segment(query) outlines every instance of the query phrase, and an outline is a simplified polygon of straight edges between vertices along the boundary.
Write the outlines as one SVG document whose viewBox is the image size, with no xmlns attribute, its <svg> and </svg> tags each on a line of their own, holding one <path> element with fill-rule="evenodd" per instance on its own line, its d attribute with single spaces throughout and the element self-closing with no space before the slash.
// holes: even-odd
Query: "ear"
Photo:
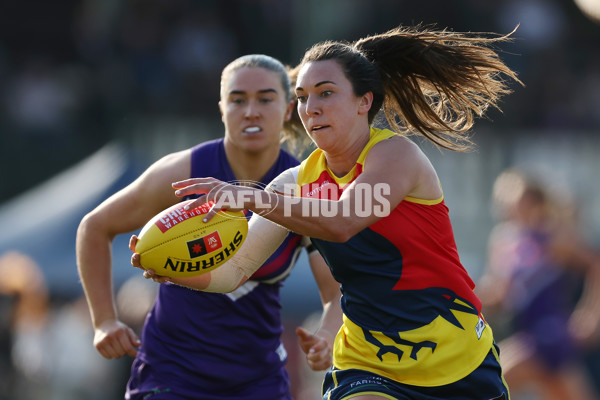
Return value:
<svg viewBox="0 0 600 400">
<path fill-rule="evenodd" d="M 371 108 L 373 101 L 373 93 L 369 91 L 370 92 L 368 92 L 361 96 L 359 104 L 358 113 L 360 114 L 364 114 L 368 113 Z"/>
<path fill-rule="evenodd" d="M 224 105 L 222 101 L 219 101 L 218 104 L 219 110 L 221 115 L 221 119 L 224 123 L 223 119 L 224 117 L 224 113 L 223 109 Z"/>
<path fill-rule="evenodd" d="M 284 120 L 285 122 L 290 121 L 291 117 L 292 119 L 292 114 L 295 110 L 296 104 L 294 100 L 290 101 L 287 107 L 286 114 L 285 112 Z"/>
</svg>

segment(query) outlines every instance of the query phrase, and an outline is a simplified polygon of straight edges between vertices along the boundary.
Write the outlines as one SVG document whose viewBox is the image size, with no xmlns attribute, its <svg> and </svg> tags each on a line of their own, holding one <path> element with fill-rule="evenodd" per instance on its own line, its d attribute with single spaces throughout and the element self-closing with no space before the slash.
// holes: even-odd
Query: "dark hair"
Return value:
<svg viewBox="0 0 600 400">
<path fill-rule="evenodd" d="M 305 53 L 299 67 L 312 61 L 334 60 L 339 63 L 357 96 L 373 91 L 373 104 L 368 116 L 370 125 L 381 108 L 391 128 L 399 132 L 420 134 L 440 147 L 463 152 L 471 148 L 472 143 L 467 134 L 474 122 L 473 113 L 482 117 L 489 106 L 497 108 L 500 97 L 511 92 L 503 78 L 503 74 L 521 84 L 515 73 L 499 59 L 498 55 L 490 46 L 496 42 L 507 41 L 512 32 L 504 36 L 484 34 L 458 33 L 419 26 L 415 27 L 399 27 L 384 33 L 367 37 L 352 43 L 325 41 L 314 46 Z"/>
<path fill-rule="evenodd" d="M 251 68 L 261 68 L 279 74 L 282 87 L 286 97 L 286 101 L 291 101 L 296 99 L 293 89 L 295 85 L 295 78 L 293 83 L 288 73 L 292 70 L 283 64 L 278 60 L 267 55 L 261 54 L 251 54 L 237 58 L 226 66 L 222 72 L 220 86 L 222 91 L 228 78 L 231 74 L 244 67 Z M 297 112 L 296 106 L 292 113 L 292 118 L 284 123 L 281 142 L 286 144 L 289 150 L 299 155 L 308 141 L 308 137 L 305 132 Z M 221 91 L 221 97 L 225 96 Z"/>
</svg>

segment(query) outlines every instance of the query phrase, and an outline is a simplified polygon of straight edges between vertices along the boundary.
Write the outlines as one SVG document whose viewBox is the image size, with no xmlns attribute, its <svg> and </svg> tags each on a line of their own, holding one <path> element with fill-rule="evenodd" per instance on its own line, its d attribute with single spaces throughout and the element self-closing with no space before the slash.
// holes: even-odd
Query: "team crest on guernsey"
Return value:
<svg viewBox="0 0 600 400">
<path fill-rule="evenodd" d="M 216 231 L 208 235 L 192 241 L 187 242 L 188 251 L 189 251 L 190 258 L 194 258 L 202 256 L 206 254 L 217 250 L 223 247 L 221 239 L 218 232 Z"/>
</svg>

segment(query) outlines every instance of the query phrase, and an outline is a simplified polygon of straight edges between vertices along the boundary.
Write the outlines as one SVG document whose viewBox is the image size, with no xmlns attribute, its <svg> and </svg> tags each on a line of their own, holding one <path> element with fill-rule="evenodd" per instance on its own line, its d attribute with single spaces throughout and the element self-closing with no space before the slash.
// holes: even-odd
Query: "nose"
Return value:
<svg viewBox="0 0 600 400">
<path fill-rule="evenodd" d="M 305 110 L 304 110 L 307 115 L 317 115 L 321 113 L 320 107 L 318 103 L 317 99 L 312 96 L 308 96 L 304 105 Z"/>
<path fill-rule="evenodd" d="M 258 105 L 256 101 L 254 100 L 250 100 L 247 104 L 245 111 L 245 117 L 248 118 L 255 118 L 259 116 L 260 114 Z"/>
</svg>

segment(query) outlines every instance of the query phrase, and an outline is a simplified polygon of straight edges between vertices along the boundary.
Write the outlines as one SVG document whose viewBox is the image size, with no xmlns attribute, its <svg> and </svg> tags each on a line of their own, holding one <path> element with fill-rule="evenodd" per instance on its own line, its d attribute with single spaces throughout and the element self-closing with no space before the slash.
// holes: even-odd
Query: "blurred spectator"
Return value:
<svg viewBox="0 0 600 400">
<path fill-rule="evenodd" d="M 12 312 L 14 308 L 15 299 L 13 295 L 5 292 L 3 287 L 0 291 L 0 400 L 11 400 L 10 396 L 13 390 L 14 375 L 14 371 L 12 367 L 10 355 L 12 342 Z"/>
<path fill-rule="evenodd" d="M 80 113 L 85 110 L 87 98 L 86 70 L 76 65 L 56 65 L 50 58 L 43 56 L 33 56 L 23 63 L 20 69 L 4 87 L 0 86 L 1 92 L 0 106 L 4 109 L 4 120 L 0 119 L 0 129 L 3 133 L 0 154 L 0 169 L 10 171 L 13 182 L 24 182 L 41 171 L 59 171 L 72 165 L 80 156 L 85 143 L 96 143 L 95 139 L 79 134 L 81 118 Z M 3 191 L 15 190 L 11 185 L 6 185 L 0 191 L 0 196 L 4 195 Z"/>
<path fill-rule="evenodd" d="M 6 97 L 6 107 L 11 120 L 19 134 L 29 136 L 29 140 L 36 141 L 42 141 L 47 145 L 64 146 L 66 142 L 65 137 L 71 133 L 73 115 L 77 101 L 74 91 L 58 78 L 58 70 L 46 57 L 35 57 L 28 62 L 13 79 L 7 90 Z"/>
<path fill-rule="evenodd" d="M 16 252 L 7 252 L 0 257 L 0 291 L 5 309 L 3 315 L 3 324 L 2 328 L 3 346 L 7 352 L 3 353 L 2 368 L 6 368 L 7 364 L 12 366 L 11 371 L 4 371 L 1 377 L 3 390 L 0 395 L 10 399 L 29 399 L 41 394 L 45 391 L 44 383 L 47 377 L 47 370 L 44 357 L 44 347 L 41 339 L 44 335 L 49 307 L 49 298 L 44 278 L 37 264 L 26 255 Z"/>
<path fill-rule="evenodd" d="M 511 31 L 516 25 L 520 24 L 519 28 L 520 44 L 525 48 L 541 51 L 556 46 L 560 40 L 564 39 L 564 31 L 566 28 L 566 16 L 557 3 L 547 0 L 511 0 L 504 1 L 498 14 L 498 19 L 504 31 Z"/>
<path fill-rule="evenodd" d="M 516 170 L 507 170 L 496 179 L 493 191 L 494 209 L 500 220 L 490 236 L 488 268 L 478 287 L 486 316 L 491 319 L 503 314 L 509 318 L 511 328 L 506 332 L 498 332 L 500 336 L 508 336 L 499 343 L 504 375 L 514 399 L 530 390 L 544 400 L 590 400 L 598 398 L 582 361 L 584 353 L 597 344 L 600 332 L 600 256 L 587 247 L 577 230 L 575 212 L 566 192 L 559 199 L 544 186 L 524 173 Z M 583 292 L 579 295 L 576 277 L 583 278 Z"/>
<path fill-rule="evenodd" d="M 39 399 L 56 400 L 103 400 L 123 397 L 122 385 L 117 386 L 120 381 L 127 379 L 130 365 L 125 365 L 120 369 L 101 357 L 88 345 L 94 336 L 85 297 L 52 302 L 50 298 L 43 275 L 37 264 L 27 255 L 16 252 L 7 252 L 0 257 L 0 316 L 0 400 L 35 400 Z M 138 297 L 133 302 L 130 297 L 126 302 L 135 306 L 131 313 L 123 312 L 141 324 L 140 316 L 135 314 L 135 309 L 147 310 L 151 303 L 153 287 L 142 282 L 139 290 L 128 286 Z M 98 391 L 99 382 L 103 390 Z"/>
<path fill-rule="evenodd" d="M 197 74 L 218 72 L 237 52 L 237 42 L 235 37 L 219 23 L 218 16 L 211 10 L 196 10 L 182 18 L 179 24 L 169 33 L 166 49 L 167 57 L 177 73 L 193 73 Z"/>
<path fill-rule="evenodd" d="M 211 99 L 219 97 L 218 87 L 215 83 L 220 81 L 220 72 L 231 59 L 235 59 L 238 55 L 238 45 L 237 38 L 220 22 L 218 14 L 214 10 L 207 7 L 203 9 L 192 9 L 186 15 L 182 16 L 178 24 L 167 35 L 165 46 L 165 56 L 175 76 L 180 95 L 180 100 L 175 111 L 185 115 L 196 115 L 200 112 L 206 114 L 206 109 L 216 110 Z M 167 101 L 172 103 L 174 99 L 170 98 Z"/>
</svg>

